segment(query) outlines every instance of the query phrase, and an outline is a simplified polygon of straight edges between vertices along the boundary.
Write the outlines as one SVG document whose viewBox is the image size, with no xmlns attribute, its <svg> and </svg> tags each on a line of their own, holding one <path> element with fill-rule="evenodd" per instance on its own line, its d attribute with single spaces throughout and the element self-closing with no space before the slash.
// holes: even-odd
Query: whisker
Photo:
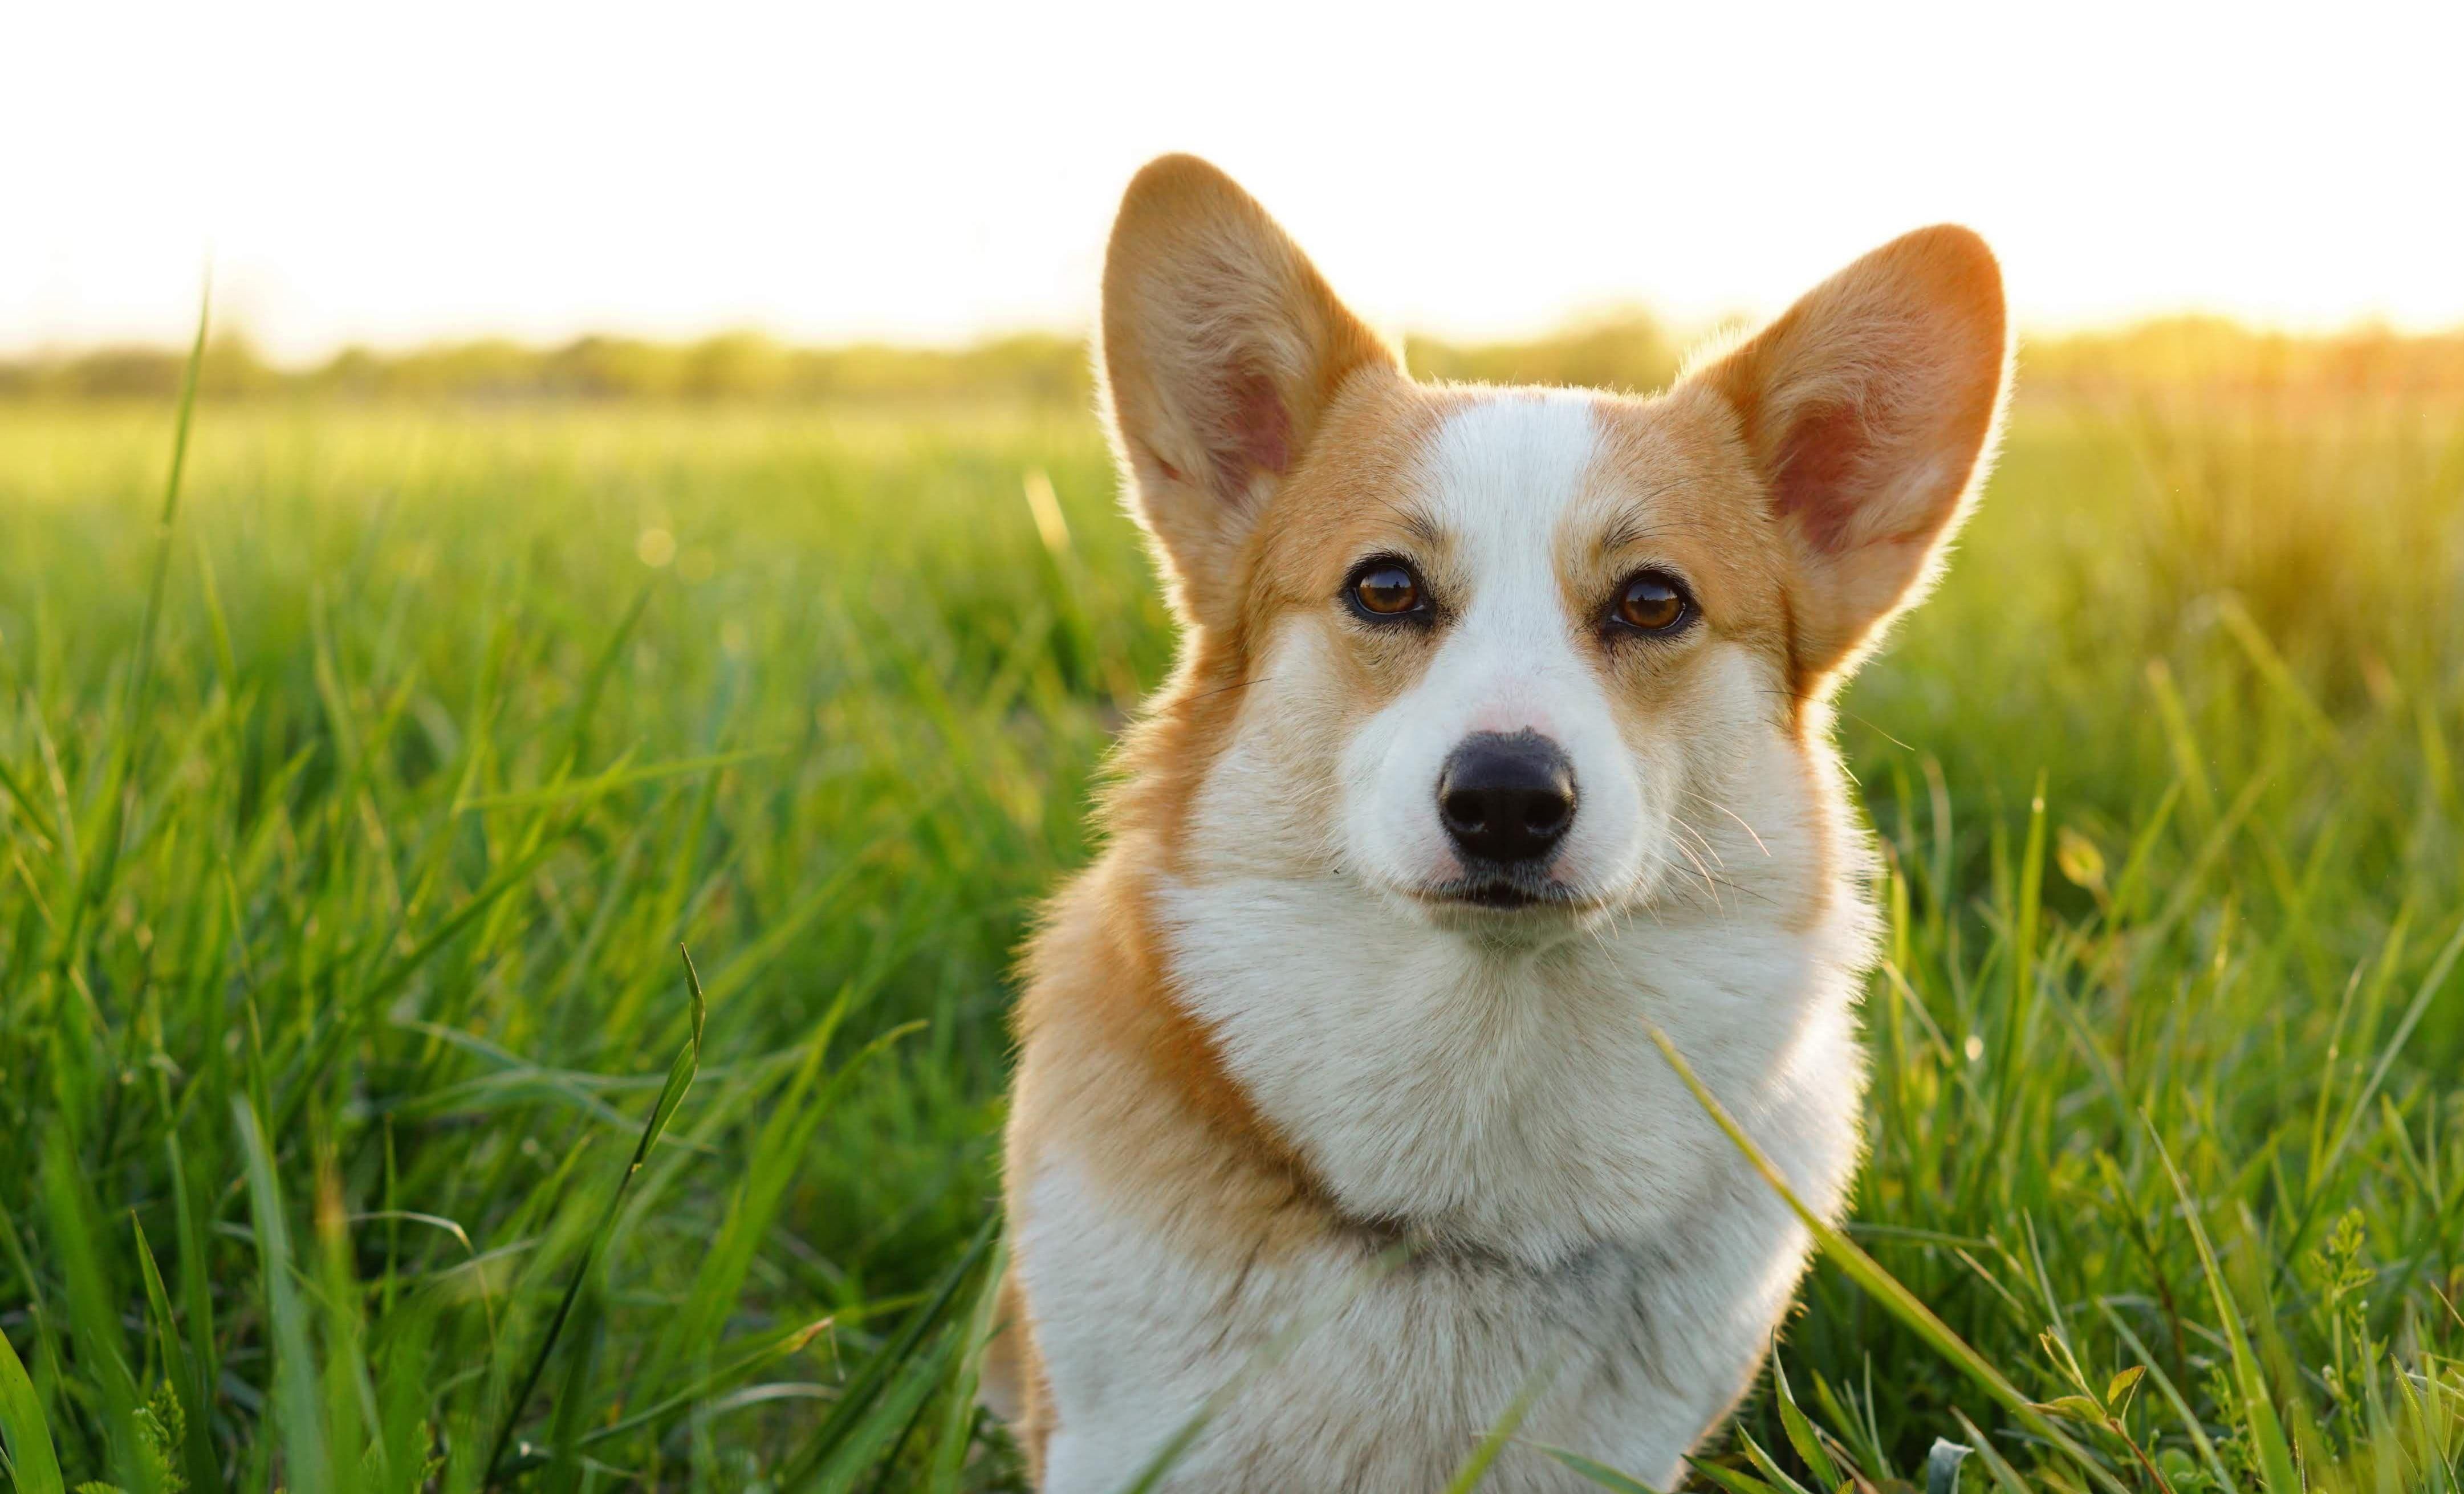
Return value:
<svg viewBox="0 0 2464 1494">
<path fill-rule="evenodd" d="M 1701 802 L 1726 815 L 1744 829 L 1767 858 L 1771 855 L 1769 847 L 1751 825 L 1728 806 L 1699 792 L 1690 788 L 1683 791 Z"/>
<path fill-rule="evenodd" d="M 1911 745 L 1902 740 L 1867 717 L 1853 712 L 1842 712 L 1841 714 L 1868 728 L 1903 751 L 1912 752 L 1917 751 Z"/>
<path fill-rule="evenodd" d="M 1726 909 L 1720 902 L 1718 892 L 1709 870 L 1681 840 L 1677 845 L 1679 850 L 1693 867 L 1701 877 L 1715 908 L 1725 912 Z"/>
<path fill-rule="evenodd" d="M 1686 834 L 1725 870 L 1726 867 L 1725 860 L 1715 846 L 1702 830 L 1672 811 L 1670 821 Z"/>
<path fill-rule="evenodd" d="M 1190 698 L 1197 700 L 1202 700 L 1236 690 L 1244 689 L 1256 684 L 1270 682 L 1271 676 L 1257 676 L 1247 679 L 1240 680 L 1219 688 L 1201 692 Z"/>
</svg>

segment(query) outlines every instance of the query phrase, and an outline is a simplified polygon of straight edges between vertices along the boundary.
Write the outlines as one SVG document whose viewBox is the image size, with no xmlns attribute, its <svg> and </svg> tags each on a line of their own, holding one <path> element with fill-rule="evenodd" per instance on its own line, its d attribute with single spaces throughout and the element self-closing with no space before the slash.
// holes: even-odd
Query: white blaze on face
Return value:
<svg viewBox="0 0 2464 1494">
<path fill-rule="evenodd" d="M 1549 874 L 1585 899 L 1621 899 L 1640 890 L 1660 863 L 1666 818 L 1647 770 L 1619 733 L 1603 680 L 1591 659 L 1591 619 L 1570 616 L 1558 565 L 1569 525 L 1579 516 L 1600 445 L 1591 395 L 1568 394 L 1497 396 L 1457 410 L 1436 432 L 1419 471 L 1419 491 L 1400 497 L 1447 535 L 1452 561 L 1444 603 L 1455 613 L 1423 677 L 1362 726 L 1343 757 L 1343 832 L 1347 860 L 1375 884 L 1403 891 L 1441 884 L 1465 874 L 1438 813 L 1438 782 L 1448 756 L 1471 734 L 1532 732 L 1555 742 L 1573 762 L 1577 809 Z"/>
</svg>

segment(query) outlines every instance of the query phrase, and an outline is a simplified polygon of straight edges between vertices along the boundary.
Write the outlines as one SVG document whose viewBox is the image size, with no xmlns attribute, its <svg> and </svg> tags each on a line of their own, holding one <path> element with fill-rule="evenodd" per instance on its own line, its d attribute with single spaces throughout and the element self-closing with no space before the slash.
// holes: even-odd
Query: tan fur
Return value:
<svg viewBox="0 0 2464 1494">
<path fill-rule="evenodd" d="M 1311 443 L 1319 417 L 1347 380 L 1361 370 L 1399 371 L 1397 355 L 1339 302 L 1296 246 L 1249 196 L 1210 165 L 1189 156 L 1167 156 L 1148 165 L 1131 184 L 1113 230 L 1104 275 L 1101 367 L 1119 458 L 1145 496 L 1138 515 L 1170 559 L 1179 604 L 1191 618 L 1220 624 L 1231 611 L 1235 555 L 1262 499 L 1260 484 L 1272 484 Z"/>
<path fill-rule="evenodd" d="M 1965 228 L 1940 226 L 1911 232 L 1860 259 L 1808 295 L 1778 320 L 1688 381 L 1715 390 L 1731 403 L 1755 473 L 1767 487 L 1793 554 L 1800 596 L 1797 677 L 1810 689 L 1846 676 L 1900 611 L 1923 595 L 1991 462 L 1991 436 L 1999 428 L 2011 349 L 1998 266 L 1981 239 Z M 1881 492 L 1911 472 L 1920 477 L 1901 491 Z M 1958 453 L 1933 471 L 1937 452 Z"/>
<path fill-rule="evenodd" d="M 1122 841 L 1064 897 L 1026 956 L 1026 986 L 1016 1017 L 1023 1059 L 1013 1083 L 1004 1173 L 1014 1177 L 1031 1176 L 1046 1149 L 1066 1149 L 1138 1209 L 1146 1224 L 1189 1256 L 1229 1262 L 1269 1260 L 1327 1228 L 1332 1213 L 1321 1186 L 1287 1142 L 1264 1122 L 1224 1070 L 1211 1038 L 1172 1000 L 1139 884 L 1163 856 L 1161 844 L 1142 837 Z M 1034 1343 L 1032 1311 L 1012 1273 L 1003 1297 L 1019 1329 L 1001 1363 L 986 1370 L 1023 1408 L 1015 1428 L 1039 1480 L 1045 1443 L 1052 1430 Z M 1025 1213 L 1014 1197 L 1010 1228 L 1023 1228 Z"/>
</svg>

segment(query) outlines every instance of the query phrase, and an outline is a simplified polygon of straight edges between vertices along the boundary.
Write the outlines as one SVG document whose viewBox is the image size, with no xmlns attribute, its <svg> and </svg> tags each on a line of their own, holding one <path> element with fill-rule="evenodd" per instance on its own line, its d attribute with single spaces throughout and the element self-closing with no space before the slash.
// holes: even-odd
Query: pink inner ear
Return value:
<svg viewBox="0 0 2464 1494">
<path fill-rule="evenodd" d="M 1283 474 L 1291 460 L 1291 424 L 1288 409 L 1269 376 L 1253 368 L 1243 367 L 1231 372 L 1224 388 L 1224 428 L 1213 452 L 1219 492 L 1228 498 L 1243 494 L 1252 476 L 1259 472 Z"/>
<path fill-rule="evenodd" d="M 1859 489 L 1865 472 L 1869 431 L 1865 414 L 1854 406 L 1835 404 L 1809 412 L 1796 419 L 1778 455 L 1773 487 L 1774 506 L 1782 516 L 1793 518 L 1808 540 L 1828 554 L 1844 549 L 1859 504 L 1870 495 Z"/>
</svg>

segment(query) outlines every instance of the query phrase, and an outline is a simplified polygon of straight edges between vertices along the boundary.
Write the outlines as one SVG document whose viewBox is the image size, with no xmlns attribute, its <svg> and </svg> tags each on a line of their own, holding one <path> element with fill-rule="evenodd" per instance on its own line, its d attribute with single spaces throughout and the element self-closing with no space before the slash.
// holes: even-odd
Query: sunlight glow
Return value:
<svg viewBox="0 0 2464 1494">
<path fill-rule="evenodd" d="M 181 337 L 209 252 L 225 316 L 284 359 L 481 334 L 551 341 L 592 329 L 676 337 L 748 325 L 802 341 L 938 340 L 1084 322 L 1112 201 L 1140 160 L 1175 147 L 1208 154 L 1257 191 L 1373 319 L 1460 336 L 1528 331 L 1607 304 L 1640 302 L 1686 323 L 1773 308 L 1862 249 L 1927 221 L 1966 220 L 1997 244 L 2023 324 L 2056 328 L 2196 308 L 2299 328 L 2380 319 L 2409 329 L 2464 323 L 2464 213 L 2453 68 L 2464 52 L 2464 6 L 2284 8 L 2251 6 L 1398 8 L 1378 15 L 1338 6 L 950 7 L 822 6 L 17 7 L 0 36 L 0 350 Z"/>
</svg>

